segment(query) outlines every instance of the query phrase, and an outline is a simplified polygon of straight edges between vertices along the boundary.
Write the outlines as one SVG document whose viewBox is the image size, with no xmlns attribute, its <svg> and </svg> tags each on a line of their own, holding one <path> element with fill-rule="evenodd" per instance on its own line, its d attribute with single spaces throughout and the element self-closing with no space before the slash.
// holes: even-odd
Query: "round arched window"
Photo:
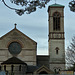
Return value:
<svg viewBox="0 0 75 75">
<path fill-rule="evenodd" d="M 59 31 L 60 29 L 60 13 L 56 12 L 53 14 L 53 30 Z"/>
<path fill-rule="evenodd" d="M 8 48 L 9 52 L 14 55 L 16 55 L 20 53 L 21 51 L 21 45 L 17 42 L 14 42 L 10 43 L 10 44 Z"/>
</svg>

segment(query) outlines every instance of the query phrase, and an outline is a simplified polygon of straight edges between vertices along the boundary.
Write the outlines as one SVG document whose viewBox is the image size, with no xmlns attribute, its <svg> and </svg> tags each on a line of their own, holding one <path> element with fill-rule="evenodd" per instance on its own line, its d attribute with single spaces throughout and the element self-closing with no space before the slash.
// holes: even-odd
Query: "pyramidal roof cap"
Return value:
<svg viewBox="0 0 75 75">
<path fill-rule="evenodd" d="M 64 8 L 66 6 L 62 5 L 55 3 L 56 4 L 49 5 L 48 10 L 49 13 L 49 9 L 52 7 L 56 7 L 60 8 L 60 7 Z"/>
<path fill-rule="evenodd" d="M 56 3 L 49 6 L 51 7 L 64 7 L 64 5 L 56 4 Z"/>
</svg>

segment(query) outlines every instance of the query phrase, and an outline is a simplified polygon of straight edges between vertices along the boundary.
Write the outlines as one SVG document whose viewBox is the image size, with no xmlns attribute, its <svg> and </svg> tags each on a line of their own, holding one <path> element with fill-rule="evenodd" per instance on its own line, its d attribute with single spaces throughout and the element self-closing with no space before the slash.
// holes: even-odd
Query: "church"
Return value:
<svg viewBox="0 0 75 75">
<path fill-rule="evenodd" d="M 9 32 L 0 38 L 0 70 L 7 71 L 5 72 L 9 74 L 10 75 L 28 75 L 45 74 L 50 74 L 59 73 L 59 71 L 64 70 L 65 70 L 65 44 L 64 27 L 64 6 L 59 4 L 55 4 L 57 3 L 50 5 L 48 8 L 48 22 L 49 26 L 47 27 L 49 27 L 48 34 L 48 47 L 49 55 L 37 55 L 37 42 L 36 42 L 26 35 L 17 29 L 16 24 L 15 25 L 14 29 L 13 29 Z"/>
</svg>

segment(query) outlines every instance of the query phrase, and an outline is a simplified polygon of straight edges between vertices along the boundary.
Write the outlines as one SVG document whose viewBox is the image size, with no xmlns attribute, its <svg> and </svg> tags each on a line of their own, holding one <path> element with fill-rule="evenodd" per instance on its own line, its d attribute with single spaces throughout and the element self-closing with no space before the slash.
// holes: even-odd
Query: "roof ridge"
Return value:
<svg viewBox="0 0 75 75">
<path fill-rule="evenodd" d="M 1 37 L 0 38 L 1 39 L 8 35 L 9 34 L 13 31 L 15 30 L 19 32 L 28 38 L 33 41 L 37 44 L 37 42 L 36 42 L 29 37 L 25 34 L 16 28 L 15 28 L 11 30 L 5 34 Z"/>
</svg>

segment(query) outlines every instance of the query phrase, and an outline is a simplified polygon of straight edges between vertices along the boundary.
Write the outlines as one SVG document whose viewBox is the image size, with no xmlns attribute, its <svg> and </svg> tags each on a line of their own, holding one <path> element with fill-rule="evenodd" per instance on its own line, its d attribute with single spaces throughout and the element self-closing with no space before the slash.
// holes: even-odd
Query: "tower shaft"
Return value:
<svg viewBox="0 0 75 75">
<path fill-rule="evenodd" d="M 59 70 L 64 70 L 65 68 L 65 43 L 64 38 L 65 40 L 64 33 L 64 6 L 62 5 L 56 4 L 52 4 L 54 5 L 50 5 L 48 8 L 48 14 L 49 28 L 49 33 L 48 37 L 49 35 L 48 40 L 49 53 L 50 57 L 49 62 L 50 69 L 56 72 L 61 71 Z"/>
</svg>

